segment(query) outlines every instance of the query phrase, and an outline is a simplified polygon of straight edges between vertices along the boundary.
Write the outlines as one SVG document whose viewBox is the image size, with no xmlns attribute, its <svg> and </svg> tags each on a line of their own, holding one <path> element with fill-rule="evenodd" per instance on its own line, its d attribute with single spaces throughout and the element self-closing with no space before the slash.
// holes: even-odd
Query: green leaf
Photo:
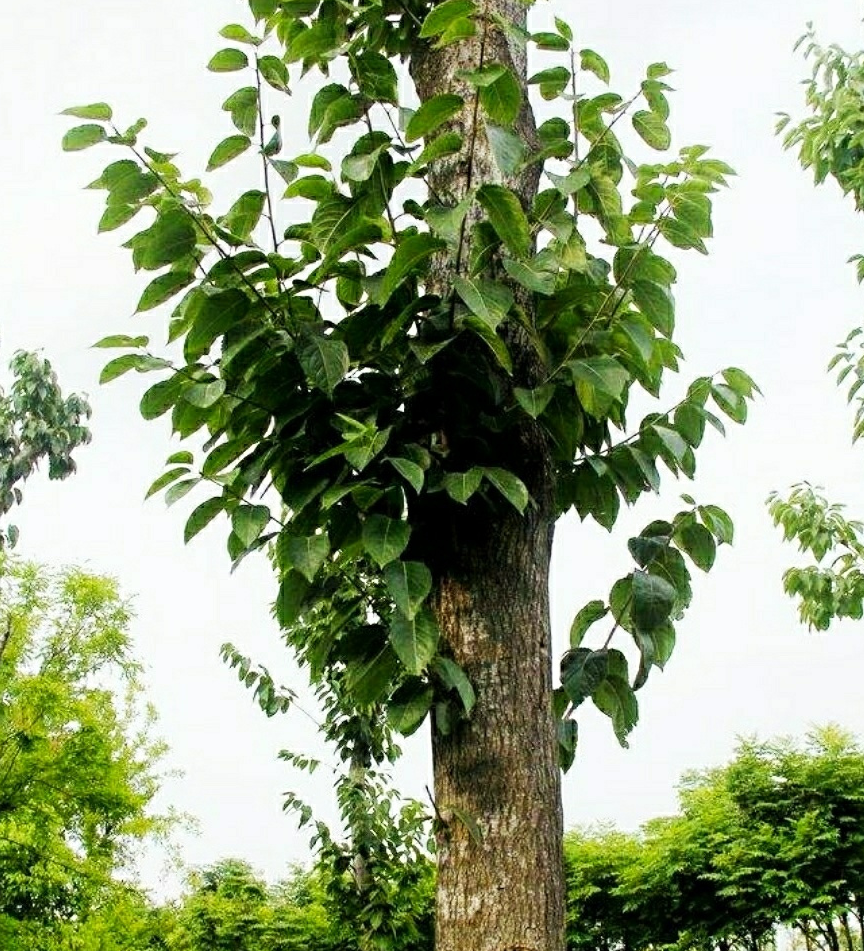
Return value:
<svg viewBox="0 0 864 951">
<path fill-rule="evenodd" d="M 190 305 L 192 312 L 192 321 L 184 346 L 184 355 L 190 362 L 208 353 L 217 338 L 239 324 L 249 311 L 251 303 L 248 297 L 240 289 L 232 288 L 219 293 L 210 295 L 201 294 L 195 298 L 194 306 Z"/>
<path fill-rule="evenodd" d="M 489 123 L 486 130 L 489 143 L 499 169 L 504 175 L 513 175 L 524 163 L 526 156 L 526 151 L 523 139 L 510 129 Z"/>
<path fill-rule="evenodd" d="M 728 514 L 721 508 L 715 505 L 698 506 L 697 511 L 703 523 L 714 536 L 720 544 L 732 544 L 734 539 L 734 524 Z"/>
<path fill-rule="evenodd" d="M 149 343 L 149 337 L 145 336 L 110 335 L 101 339 L 96 343 L 92 345 L 95 348 L 141 348 L 146 347 Z"/>
<path fill-rule="evenodd" d="M 441 158 L 459 152 L 463 143 L 462 136 L 455 132 L 450 131 L 439 135 L 425 146 L 418 157 L 409 165 L 408 175 L 412 175 L 421 169 Z"/>
<path fill-rule="evenodd" d="M 255 134 L 258 116 L 258 95 L 256 87 L 250 86 L 239 89 L 226 99 L 222 106 L 223 110 L 230 113 L 233 123 L 244 136 L 251 136 Z"/>
<path fill-rule="evenodd" d="M 545 69 L 532 75 L 528 80 L 528 85 L 539 85 L 541 97 L 546 100 L 551 100 L 556 98 L 564 91 L 571 80 L 571 71 L 565 67 L 561 66 Z"/>
<path fill-rule="evenodd" d="M 231 516 L 232 530 L 245 548 L 249 548 L 258 538 L 270 519 L 271 515 L 269 507 L 264 505 L 256 505 L 242 504 L 233 511 Z"/>
<path fill-rule="evenodd" d="M 411 618 L 397 614 L 391 621 L 389 639 L 393 649 L 406 670 L 411 674 L 417 675 L 423 672 L 436 654 L 440 634 L 436 621 L 431 611 L 425 607 Z"/>
<path fill-rule="evenodd" d="M 87 105 L 71 107 L 64 109 L 60 114 L 78 118 L 106 122 L 110 121 L 113 115 L 111 107 L 106 103 L 100 102 Z"/>
<path fill-rule="evenodd" d="M 513 392 L 518 404 L 533 418 L 538 418 L 543 412 L 555 394 L 556 388 L 554 384 L 547 384 L 533 389 L 515 388 Z"/>
<path fill-rule="evenodd" d="M 306 599 L 310 584 L 302 574 L 295 570 L 290 570 L 282 578 L 275 605 L 275 612 L 277 621 L 282 629 L 288 629 L 297 621 Z"/>
<path fill-rule="evenodd" d="M 674 322 L 675 318 L 674 301 L 670 292 L 667 288 L 655 283 L 645 280 L 636 280 L 632 286 L 631 290 L 634 300 L 641 311 L 658 331 L 667 337 L 671 337 L 674 330 Z"/>
<path fill-rule="evenodd" d="M 374 171 L 382 151 L 389 147 L 389 142 L 381 144 L 371 152 L 347 155 L 343 161 L 341 168 L 343 179 L 360 182 L 367 181 Z"/>
<path fill-rule="evenodd" d="M 260 45 L 261 40 L 253 35 L 244 26 L 237 24 L 231 24 L 224 27 L 220 30 L 220 36 L 233 41 L 255 46 Z"/>
<path fill-rule="evenodd" d="M 189 516 L 184 529 L 184 542 L 187 543 L 200 532 L 221 512 L 225 511 L 225 499 L 218 497 L 207 500 L 196 507 Z"/>
<path fill-rule="evenodd" d="M 610 608 L 601 600 L 592 600 L 578 611 L 572 623 L 570 631 L 570 645 L 572 649 L 580 647 L 582 641 L 589 628 L 608 614 Z"/>
<path fill-rule="evenodd" d="M 136 308 L 136 312 L 144 312 L 160 305 L 191 284 L 195 279 L 195 274 L 181 271 L 171 271 L 157 277 L 144 290 Z"/>
<path fill-rule="evenodd" d="M 732 420 L 739 423 L 745 423 L 747 416 L 747 404 L 743 396 L 726 384 L 711 385 L 711 395 L 718 407 Z"/>
<path fill-rule="evenodd" d="M 165 498 L 166 505 L 170 506 L 184 497 L 202 481 L 198 477 L 180 482 L 178 482 L 171 486 L 166 493 Z"/>
<path fill-rule="evenodd" d="M 385 516 L 376 514 L 369 517 L 364 522 L 362 535 L 364 548 L 381 568 L 398 558 L 406 548 L 410 535 L 410 526 L 406 521 L 399 519 L 392 519 Z"/>
<path fill-rule="evenodd" d="M 556 16 L 554 20 L 556 28 L 561 36 L 565 38 L 568 42 L 572 42 L 574 37 L 572 29 L 566 21 Z"/>
<path fill-rule="evenodd" d="M 434 691 L 431 685 L 415 679 L 404 684 L 393 694 L 387 705 L 387 720 L 393 730 L 404 736 L 408 736 L 414 733 L 423 723 L 432 705 L 434 698 Z"/>
<path fill-rule="evenodd" d="M 420 466 L 408 459 L 397 457 L 387 457 L 386 459 L 412 487 L 419 494 L 422 490 L 424 482 L 424 474 L 423 470 Z"/>
<path fill-rule="evenodd" d="M 207 172 L 223 166 L 247 150 L 252 145 L 249 137 L 245 135 L 233 135 L 224 139 L 214 150 L 207 163 Z"/>
<path fill-rule="evenodd" d="M 219 222 L 222 226 L 242 241 L 247 242 L 261 218 L 266 200 L 266 194 L 259 190 L 250 190 L 241 195 Z"/>
<path fill-rule="evenodd" d="M 98 226 L 98 232 L 101 233 L 113 230 L 123 225 L 133 218 L 141 209 L 141 205 L 109 204 L 100 219 Z"/>
<path fill-rule="evenodd" d="M 66 151 L 77 151 L 85 149 L 107 140 L 107 133 L 103 126 L 94 124 L 85 124 L 71 129 L 62 137 L 62 149 Z"/>
<path fill-rule="evenodd" d="M 568 50 L 570 45 L 567 39 L 558 33 L 546 32 L 533 33 L 531 39 L 540 50 L 556 52 L 564 52 Z"/>
<path fill-rule="evenodd" d="M 170 363 L 162 358 L 154 357 L 148 354 L 126 354 L 109 361 L 101 372 L 99 380 L 100 384 L 104 384 L 118 378 L 131 370 L 139 372 L 146 372 L 170 367 Z"/>
<path fill-rule="evenodd" d="M 305 328 L 295 345 L 298 359 L 309 380 L 317 387 L 332 397 L 335 388 L 344 378 L 350 366 L 350 359 L 347 347 L 341 340 L 315 332 L 310 328 Z"/>
<path fill-rule="evenodd" d="M 606 677 L 608 669 L 608 650 L 593 651 L 589 649 L 580 647 L 568 651 L 561 660 L 561 681 L 567 695 L 573 705 L 578 706 L 593 693 Z"/>
<path fill-rule="evenodd" d="M 671 133 L 664 119 L 655 112 L 642 110 L 633 114 L 632 123 L 634 128 L 647 145 L 659 151 L 666 151 L 671 146 Z"/>
<path fill-rule="evenodd" d="M 531 251 L 530 225 L 518 197 L 512 190 L 500 185 L 487 184 L 478 189 L 476 197 L 478 202 L 487 214 L 490 223 L 499 237 L 517 258 L 527 258 Z"/>
<path fill-rule="evenodd" d="M 443 0 L 445 1 L 434 6 L 426 16 L 421 27 L 419 34 L 421 38 L 435 37 L 444 32 L 456 21 L 462 18 L 472 16 L 477 10 L 477 6 L 474 0 Z"/>
<path fill-rule="evenodd" d="M 754 393 L 759 393 L 761 396 L 761 391 L 751 377 L 744 371 L 733 366 L 722 371 L 722 375 L 728 385 L 736 392 L 746 398 L 752 398 Z"/>
<path fill-rule="evenodd" d="M 218 379 L 197 383 L 184 390 L 183 397 L 186 402 L 203 409 L 213 406 L 225 393 L 226 385 L 224 379 Z"/>
<path fill-rule="evenodd" d="M 526 485 L 517 476 L 505 469 L 496 467 L 484 467 L 482 471 L 485 478 L 522 514 L 527 506 L 530 498 Z"/>
<path fill-rule="evenodd" d="M 462 277 L 457 275 L 453 279 L 453 286 L 471 312 L 479 318 L 493 330 L 504 320 L 514 301 L 513 292 L 505 285 L 489 280 Z"/>
<path fill-rule="evenodd" d="M 460 697 L 465 715 L 469 717 L 476 702 L 475 691 L 463 669 L 450 658 L 439 656 L 432 661 L 432 670 L 439 679 L 448 689 L 456 691 Z"/>
<path fill-rule="evenodd" d="M 570 361 L 568 365 L 576 382 L 586 384 L 595 390 L 608 396 L 619 402 L 623 396 L 625 388 L 630 379 L 630 373 L 616 360 L 610 356 L 603 355 Z"/>
<path fill-rule="evenodd" d="M 443 486 L 448 495 L 457 502 L 465 504 L 472 495 L 479 489 L 483 476 L 483 468 L 475 467 L 466 472 L 458 473 L 448 473 L 443 480 Z"/>
<path fill-rule="evenodd" d="M 392 258 L 385 271 L 376 295 L 376 302 L 381 308 L 385 305 L 395 291 L 408 277 L 421 271 L 425 263 L 433 254 L 446 248 L 446 243 L 427 233 L 408 235 L 400 241 Z"/>
<path fill-rule="evenodd" d="M 501 76 L 489 85 L 481 86 L 479 92 L 480 103 L 489 120 L 494 124 L 504 126 L 514 123 L 518 116 L 522 106 L 523 97 L 520 83 L 509 69 L 505 69 Z"/>
<path fill-rule="evenodd" d="M 408 123 L 405 132 L 406 141 L 411 142 L 426 137 L 462 110 L 464 102 L 460 96 L 453 94 L 443 93 L 432 97 L 421 104 Z"/>
<path fill-rule="evenodd" d="M 372 101 L 389 103 L 394 105 L 398 103 L 398 79 L 395 68 L 389 59 L 382 54 L 373 50 L 367 50 L 354 57 L 351 61 L 351 68 L 362 95 Z"/>
<path fill-rule="evenodd" d="M 149 487 L 145 495 L 145 499 L 147 499 L 178 480 L 188 475 L 190 471 L 186 466 L 169 469 L 156 479 Z"/>
<path fill-rule="evenodd" d="M 411 561 L 398 561 L 388 563 L 384 569 L 384 575 L 388 590 L 400 612 L 408 619 L 413 619 L 431 590 L 432 578 L 429 570 L 423 563 Z"/>
<path fill-rule="evenodd" d="M 188 255 L 194 250 L 196 242 L 196 231 L 191 216 L 182 208 L 171 208 L 159 215 L 149 229 L 134 236 L 131 240 L 135 265 L 146 270 L 155 270 L 180 260 Z"/>
<path fill-rule="evenodd" d="M 345 679 L 347 688 L 354 703 L 363 706 L 382 702 L 392 688 L 392 681 L 398 670 L 398 658 L 389 644 L 367 662 L 360 664 L 354 663 L 347 666 Z"/>
<path fill-rule="evenodd" d="M 247 55 L 243 51 L 233 48 L 226 48 L 216 53 L 211 59 L 207 65 L 208 70 L 216 72 L 228 72 L 240 70 L 248 66 L 249 61 Z"/>
<path fill-rule="evenodd" d="M 627 737 L 638 721 L 638 701 L 627 679 L 620 677 L 609 677 L 599 685 L 592 696 L 592 700 L 597 708 L 611 718 L 616 736 L 622 746 L 627 746 Z"/>
<path fill-rule="evenodd" d="M 289 75 L 287 67 L 283 61 L 278 57 L 273 55 L 265 55 L 258 58 L 258 67 L 262 77 L 272 87 L 283 92 L 288 92 L 289 88 Z"/>
<path fill-rule="evenodd" d="M 581 69 L 584 71 L 589 71 L 596 75 L 601 81 L 608 85 L 610 81 L 610 73 L 608 65 L 604 59 L 597 53 L 590 49 L 581 49 L 580 56 Z"/>
<path fill-rule="evenodd" d="M 284 551 L 290 565 L 302 574 L 309 582 L 313 581 L 316 574 L 326 560 L 330 553 L 330 543 L 327 534 L 317 534 L 306 537 L 289 536 L 284 543 Z"/>
<path fill-rule="evenodd" d="M 630 612 L 634 623 L 638 629 L 648 632 L 658 627 L 669 619 L 677 596 L 676 588 L 666 580 L 653 574 L 636 570 L 632 577 L 632 601 Z"/>
<path fill-rule="evenodd" d="M 704 254 L 708 253 L 703 240 L 693 228 L 684 222 L 674 218 L 664 217 L 659 220 L 657 227 L 664 238 L 673 246 L 683 249 L 695 249 Z"/>
<path fill-rule="evenodd" d="M 505 258 L 502 263 L 507 274 L 524 287 L 532 291 L 549 297 L 556 291 L 557 277 L 554 272 L 538 267 L 536 259 L 528 262 L 517 261 L 510 258 Z"/>
<path fill-rule="evenodd" d="M 716 555 L 716 546 L 714 537 L 707 527 L 691 521 L 684 525 L 676 535 L 676 540 L 680 548 L 687 553 L 695 565 L 707 573 L 713 565 Z"/>
</svg>

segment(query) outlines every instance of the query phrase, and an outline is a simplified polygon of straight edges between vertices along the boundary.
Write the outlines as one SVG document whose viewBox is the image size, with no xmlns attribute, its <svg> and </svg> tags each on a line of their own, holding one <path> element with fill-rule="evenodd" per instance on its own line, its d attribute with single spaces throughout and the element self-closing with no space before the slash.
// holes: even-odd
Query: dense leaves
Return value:
<svg viewBox="0 0 864 951">
<path fill-rule="evenodd" d="M 0 564 L 0 677 L 0 863 L 0 932 L 12 942 L 32 937 L 35 947 L 42 947 L 55 930 L 85 917 L 121 888 L 112 875 L 125 869 L 137 842 L 166 831 L 170 822 L 150 811 L 160 784 L 157 768 L 165 747 L 152 737 L 152 715 L 142 701 L 138 667 L 130 656 L 128 607 L 119 597 L 114 582 L 71 569 L 56 573 L 4 556 Z"/>
<path fill-rule="evenodd" d="M 22 501 L 22 483 L 37 470 L 41 462 L 47 462 L 49 479 L 64 479 L 76 470 L 72 453 L 91 439 L 86 423 L 91 411 L 85 399 L 79 395 L 63 396 L 50 363 L 38 354 L 21 351 L 14 355 L 10 365 L 14 380 L 7 393 L 0 390 L 0 515 L 5 516 L 14 506 Z M 10 525 L 0 530 L 0 548 L 7 543 L 14 545 L 18 535 L 17 529 Z"/>
</svg>

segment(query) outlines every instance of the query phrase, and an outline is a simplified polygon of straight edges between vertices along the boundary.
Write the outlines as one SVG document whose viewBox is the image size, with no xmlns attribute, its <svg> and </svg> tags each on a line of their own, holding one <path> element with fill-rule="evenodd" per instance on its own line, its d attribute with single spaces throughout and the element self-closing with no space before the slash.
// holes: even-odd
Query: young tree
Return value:
<svg viewBox="0 0 864 951">
<path fill-rule="evenodd" d="M 673 341 L 675 268 L 659 253 L 663 244 L 703 252 L 711 230 L 711 195 L 732 171 L 700 145 L 643 165 L 624 155 L 624 117 L 648 147 L 664 152 L 670 147 L 667 65 L 658 62 L 628 99 L 608 90 L 609 68 L 598 52 L 577 48 L 567 21 L 532 34 L 522 0 L 249 0 L 255 26 L 229 25 L 208 68 L 217 73 L 245 71 L 242 84 L 223 104 L 236 129 L 212 150 L 209 172 L 238 158 L 257 180 L 222 213 L 211 212 L 208 188 L 181 174 L 171 155 L 138 144 L 144 121 L 121 131 L 104 102 L 66 110 L 84 121 L 63 138 L 68 151 L 109 141 L 126 151 L 92 185 L 109 193 L 100 229 L 117 228 L 146 209 L 147 226 L 127 240 L 136 268 L 158 272 L 137 305 L 144 312 L 186 291 L 170 320 L 169 341 L 183 342 L 182 362 L 149 352 L 147 337 L 110 336 L 98 345 L 129 349 L 104 367 L 106 382 L 128 371 L 167 371 L 140 403 L 146 419 L 169 412 L 181 438 L 205 435 L 200 451 L 176 452 L 152 487 L 173 503 L 202 485 L 219 490 L 194 508 L 184 529 L 187 540 L 223 513 L 229 520 L 228 549 L 233 562 L 269 545 L 280 584 L 275 612 L 287 638 L 330 703 L 326 732 L 350 767 L 343 792 L 394 750 L 386 726 L 407 735 L 431 716 L 437 865 L 436 947 L 441 951 L 561 951 L 565 937 L 559 763 L 572 763 L 576 738 L 575 708 L 589 698 L 609 716 L 622 743 L 638 718 L 635 690 L 673 651 L 674 627 L 691 598 L 685 555 L 706 571 L 733 529 L 725 512 L 692 501 L 670 521 L 654 521 L 629 546 L 637 567 L 579 613 L 555 688 L 548 606 L 548 573 L 555 521 L 572 507 L 611 530 L 622 499 L 629 504 L 660 485 L 659 465 L 691 477 L 706 423 L 723 428 L 714 410 L 743 423 L 755 385 L 737 368 L 695 381 L 676 405 L 628 425 L 627 404 L 639 388 L 654 396 L 682 355 Z M 307 124 L 315 148 L 285 157 L 284 93 L 309 73 L 318 73 Z M 268 713 L 290 703 L 265 679 L 255 686 Z M 413 84 L 416 108 L 399 108 L 400 60 Z M 371 850 L 367 829 L 351 829 L 359 869 Z M 560 105 L 562 114 L 537 123 L 532 105 L 537 99 Z M 638 654 L 638 672 L 612 640 L 630 634 Z M 590 648 L 584 638 L 607 615 L 609 627 Z"/>
</svg>

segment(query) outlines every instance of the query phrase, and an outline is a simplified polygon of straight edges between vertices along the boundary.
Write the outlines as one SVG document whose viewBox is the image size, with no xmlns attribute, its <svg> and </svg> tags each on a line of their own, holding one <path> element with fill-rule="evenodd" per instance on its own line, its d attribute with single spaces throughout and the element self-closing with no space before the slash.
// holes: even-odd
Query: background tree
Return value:
<svg viewBox="0 0 864 951">
<path fill-rule="evenodd" d="M 659 252 L 662 243 L 703 252 L 711 230 L 711 195 L 732 171 L 697 145 L 643 165 L 625 155 L 622 118 L 629 115 L 635 135 L 660 153 L 669 149 L 667 65 L 653 64 L 634 95 L 608 92 L 609 67 L 593 49 L 576 49 L 568 22 L 531 34 L 525 4 L 516 0 L 249 0 L 254 25 L 228 24 L 209 68 L 218 73 L 249 70 L 223 107 L 236 128 L 212 150 L 209 172 L 239 158 L 256 179 L 221 214 L 210 212 L 211 194 L 199 179 L 182 176 L 171 155 L 139 144 L 143 120 L 123 131 L 104 102 L 66 110 L 84 121 L 63 138 L 68 151 L 110 141 L 126 151 L 92 185 L 109 193 L 100 228 L 120 227 L 144 210 L 149 224 L 126 241 L 136 268 L 160 272 L 144 290 L 137 309 L 147 311 L 186 291 L 170 318 L 169 340 L 183 343 L 182 362 L 149 352 L 147 337 L 110 336 L 99 346 L 127 348 L 102 371 L 106 381 L 131 370 L 167 372 L 140 404 L 147 419 L 169 412 L 181 439 L 203 434 L 151 487 L 174 502 L 199 487 L 216 486 L 186 521 L 187 540 L 218 516 L 228 515 L 231 560 L 270 545 L 281 585 L 275 609 L 286 636 L 331 705 L 327 732 L 347 765 L 346 782 L 362 792 L 366 774 L 394 752 L 388 730 L 411 734 L 431 713 L 437 870 L 436 945 L 440 951 L 564 947 L 564 902 L 559 762 L 572 763 L 576 738 L 575 708 L 589 698 L 609 717 L 622 743 L 638 718 L 635 689 L 668 660 L 690 590 L 686 557 L 706 571 L 733 531 L 726 513 L 686 498 L 687 509 L 630 540 L 636 567 L 578 615 L 554 691 L 548 606 L 548 570 L 555 521 L 572 506 L 611 530 L 620 507 L 659 487 L 659 465 L 691 477 L 706 423 L 723 428 L 714 410 L 743 423 L 755 384 L 737 368 L 694 382 L 679 403 L 627 426 L 627 407 L 639 388 L 655 397 L 682 355 L 673 341 L 675 269 Z M 285 92 L 310 72 L 318 73 L 307 124 L 314 148 L 283 159 Z M 413 83 L 417 108 L 400 111 L 396 66 L 402 60 Z M 368 828 L 348 825 L 355 858 L 367 862 Z M 529 95 L 560 106 L 561 114 L 536 123 Z M 639 670 L 622 650 L 610 645 L 615 634 L 631 636 Z M 594 648 L 582 642 L 592 624 L 610 617 Z M 264 692 L 269 713 L 291 701 Z"/>
<path fill-rule="evenodd" d="M 810 561 L 809 565 L 792 567 L 784 573 L 784 590 L 798 600 L 801 619 L 812 628 L 825 631 L 833 619 L 860 619 L 864 613 L 864 545 L 861 522 L 844 518 L 843 506 L 830 502 L 817 488 L 801 482 L 785 497 L 773 492 L 769 500 L 769 510 L 775 524 L 782 528 L 786 540 L 794 540 Z M 830 178 L 839 186 L 844 196 L 851 195 L 857 212 L 864 210 L 864 61 L 861 52 L 850 53 L 835 44 L 825 48 L 817 42 L 811 23 L 795 48 L 803 47 L 805 59 L 812 63 L 811 78 L 805 83 L 807 116 L 794 125 L 790 116 L 782 113 L 777 128 L 783 135 L 784 148 L 797 150 L 802 167 L 812 170 L 817 186 Z M 858 326 L 851 331 L 829 363 L 829 371 L 836 370 L 838 385 L 848 383 L 848 401 L 857 403 L 853 424 L 853 442 L 864 436 L 864 398 L 859 394 L 864 383 L 864 328 Z M 855 254 L 849 260 L 856 265 L 859 283 L 864 279 L 864 254 Z"/>
<path fill-rule="evenodd" d="M 119 598 L 115 582 L 72 569 L 54 572 L 4 555 L 0 561 L 0 864 L 0 920 L 7 934 L 31 934 L 37 947 L 66 922 L 82 922 L 119 887 L 112 876 L 126 869 L 137 844 L 168 829 L 171 819 L 149 811 L 159 785 L 158 765 L 165 748 L 152 734 L 154 714 L 142 700 L 138 666 L 131 657 L 128 630 L 130 607 Z"/>
<path fill-rule="evenodd" d="M 7 393 L 0 389 L 0 517 L 5 517 L 14 506 L 22 501 L 22 483 L 35 472 L 41 461 L 47 461 L 49 479 L 64 479 L 76 470 L 72 453 L 91 439 L 85 421 L 91 412 L 86 401 L 81 395 L 63 396 L 50 363 L 37 353 L 18 351 L 9 365 L 14 379 Z M 10 525 L 0 529 L 0 544 L 15 544 L 18 534 L 16 527 Z"/>
</svg>

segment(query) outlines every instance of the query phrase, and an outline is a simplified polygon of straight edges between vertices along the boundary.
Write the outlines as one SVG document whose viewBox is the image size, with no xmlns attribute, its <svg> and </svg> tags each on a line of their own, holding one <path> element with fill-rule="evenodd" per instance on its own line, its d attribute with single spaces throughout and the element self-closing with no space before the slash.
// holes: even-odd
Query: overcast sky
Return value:
<svg viewBox="0 0 864 951">
<path fill-rule="evenodd" d="M 663 494 L 624 514 L 614 537 L 569 515 L 559 526 L 553 564 L 553 622 L 562 651 L 573 612 L 629 569 L 625 538 L 655 516 L 674 513 L 682 490 L 728 508 L 737 523 L 736 545 L 722 550 L 710 577 L 697 579 L 695 604 L 680 627 L 678 647 L 669 667 L 640 694 L 641 718 L 628 751 L 619 748 L 606 719 L 587 710 L 581 717 L 581 744 L 576 764 L 563 783 L 567 823 L 608 820 L 628 828 L 675 807 L 675 784 L 683 770 L 724 762 L 740 734 L 803 734 L 811 724 L 833 721 L 864 736 L 864 627 L 847 623 L 824 635 L 807 634 L 780 588 L 780 572 L 795 556 L 771 527 L 763 503 L 769 491 L 806 478 L 864 514 L 864 447 L 853 449 L 844 397 L 823 370 L 835 345 L 861 318 L 864 298 L 845 259 L 864 248 L 861 219 L 833 186 L 817 189 L 773 136 L 774 111 L 800 109 L 803 66 L 790 49 L 811 18 L 826 41 L 861 48 L 860 5 L 852 0 L 735 0 L 709 5 L 688 0 L 549 2 L 536 7 L 537 26 L 558 14 L 573 24 L 579 45 L 600 50 L 612 67 L 613 87 L 625 93 L 637 86 L 648 63 L 663 59 L 675 68 L 672 124 L 676 146 L 705 142 L 739 171 L 731 190 L 718 196 L 710 258 L 676 254 L 679 342 L 688 358 L 680 381 L 670 384 L 664 402 L 695 376 L 732 364 L 747 368 L 764 390 L 746 426 L 706 438 L 694 486 L 668 480 Z M 106 353 L 87 348 L 109 332 L 164 334 L 164 313 L 131 316 L 142 285 L 116 235 L 96 236 L 102 193 L 81 190 L 114 156 L 103 150 L 64 156 L 58 143 L 68 123 L 56 115 L 64 106 L 107 99 L 122 123 L 148 116 L 147 144 L 179 153 L 184 172 L 198 174 L 214 144 L 231 130 L 219 104 L 237 82 L 205 71 L 225 22 L 249 22 L 242 0 L 150 0 L 143 4 L 104 0 L 6 5 L 0 49 L 0 235 L 0 356 L 5 364 L 17 348 L 45 348 L 66 389 L 89 392 L 94 409 L 92 445 L 79 456 L 79 474 L 63 485 L 33 479 L 17 521 L 22 531 L 21 552 L 41 561 L 78 564 L 116 577 L 137 606 L 136 643 L 179 777 L 167 779 L 162 802 L 199 817 L 200 834 L 183 840 L 184 857 L 193 865 L 236 854 L 276 878 L 290 862 L 308 860 L 307 838 L 281 810 L 281 793 L 290 788 L 309 795 L 331 818 L 330 776 L 298 777 L 275 757 L 280 748 L 319 753 L 314 727 L 299 713 L 268 722 L 217 656 L 220 643 L 230 639 L 294 687 L 301 684 L 269 615 L 275 585 L 264 557 L 250 560 L 230 578 L 222 531 L 211 528 L 186 549 L 182 542 L 183 512 L 142 496 L 174 444 L 165 425 L 141 422 L 136 406 L 147 378 L 128 378 L 101 389 L 96 381 Z M 406 792 L 420 796 L 429 771 L 425 731 L 410 743 L 397 775 Z M 304 96 L 279 104 L 288 138 L 286 154 L 304 151 Z M 211 183 L 221 209 L 244 181 L 241 165 L 215 173 Z M 147 884 L 160 882 L 159 862 L 152 856 L 143 869 Z"/>
</svg>

